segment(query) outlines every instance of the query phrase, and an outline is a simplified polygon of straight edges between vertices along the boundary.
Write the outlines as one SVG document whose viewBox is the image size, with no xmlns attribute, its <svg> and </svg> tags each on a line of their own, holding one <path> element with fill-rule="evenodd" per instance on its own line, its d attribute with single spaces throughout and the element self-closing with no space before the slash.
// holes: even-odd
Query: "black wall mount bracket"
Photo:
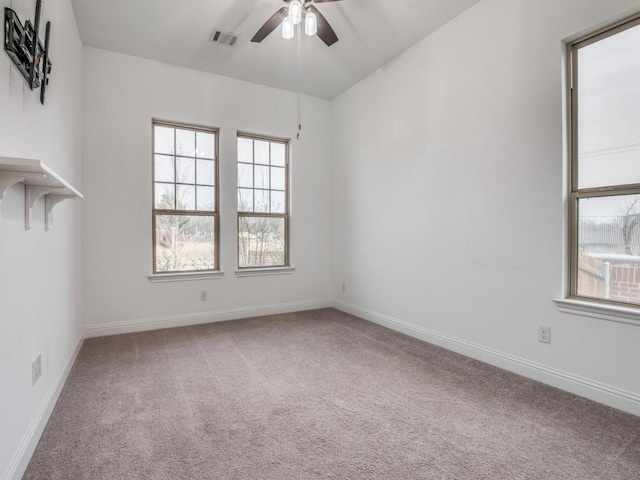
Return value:
<svg viewBox="0 0 640 480">
<path fill-rule="evenodd" d="M 4 9 L 4 49 L 13 62 L 31 90 L 40 89 L 40 101 L 44 106 L 46 88 L 49 82 L 49 77 L 52 67 L 52 63 L 49 57 L 49 47 L 51 22 L 46 22 L 44 47 L 39 38 L 39 26 L 42 0 L 37 0 L 34 24 L 27 20 L 23 25 L 15 11 L 9 8 Z"/>
</svg>

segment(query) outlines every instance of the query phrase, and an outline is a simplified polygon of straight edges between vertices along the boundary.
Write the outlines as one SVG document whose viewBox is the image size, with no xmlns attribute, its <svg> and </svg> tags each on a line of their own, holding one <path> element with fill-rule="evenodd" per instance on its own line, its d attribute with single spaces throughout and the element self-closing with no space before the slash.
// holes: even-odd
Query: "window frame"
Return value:
<svg viewBox="0 0 640 480">
<path fill-rule="evenodd" d="M 219 170 L 220 172 L 219 158 L 220 128 L 152 118 L 151 153 L 151 181 L 152 187 L 151 191 L 152 213 L 152 273 L 150 277 L 184 278 L 188 277 L 201 278 L 209 274 L 221 273 L 220 264 L 220 217 L 219 213 L 220 195 Z M 215 193 L 215 210 L 192 210 L 162 209 L 156 208 L 155 192 L 156 188 L 155 171 L 155 140 L 156 126 L 214 134 L 214 149 L 215 177 L 214 181 Z M 214 268 L 210 269 L 186 270 L 157 271 L 156 242 L 157 238 L 156 219 L 158 215 L 177 215 L 214 217 Z M 178 156 L 174 147 L 174 162 Z M 179 182 L 174 178 L 173 184 L 177 186 Z M 197 156 L 192 158 L 197 160 Z"/>
<path fill-rule="evenodd" d="M 236 136 L 236 158 L 235 162 L 236 178 L 236 208 L 237 216 L 236 227 L 237 267 L 239 276 L 247 276 L 241 273 L 249 274 L 252 271 L 262 272 L 267 273 L 271 271 L 278 273 L 291 273 L 290 248 L 290 209 L 291 205 L 290 188 L 290 159 L 291 139 L 287 138 L 257 134 L 241 131 L 237 131 Z M 285 149 L 285 213 L 258 212 L 248 212 L 240 211 L 238 200 L 238 164 L 243 162 L 238 162 L 238 139 L 242 138 L 264 141 L 271 143 L 280 143 L 284 145 Z M 260 218 L 264 217 L 271 218 L 284 218 L 284 265 L 256 266 L 240 266 L 240 223 L 242 217 L 247 217 Z M 251 190 L 255 190 L 255 183 Z M 255 149 L 254 151 L 254 161 L 255 159 Z"/>
<path fill-rule="evenodd" d="M 630 312 L 640 312 L 640 304 L 624 302 L 608 299 L 578 295 L 579 257 L 579 231 L 578 204 L 580 199 L 640 194 L 640 183 L 635 183 L 585 188 L 579 188 L 578 177 L 579 164 L 578 153 L 578 114 L 579 110 L 578 93 L 578 50 L 582 48 L 632 28 L 640 25 L 640 12 L 588 34 L 568 43 L 566 49 L 568 116 L 568 164 L 569 168 L 568 183 L 568 250 L 567 300 L 580 303 L 582 305 L 560 306 L 564 308 L 590 311 L 586 304 L 598 305 L 608 310 L 613 309 L 626 318 Z M 611 319 L 600 313 L 595 312 L 599 318 Z"/>
</svg>

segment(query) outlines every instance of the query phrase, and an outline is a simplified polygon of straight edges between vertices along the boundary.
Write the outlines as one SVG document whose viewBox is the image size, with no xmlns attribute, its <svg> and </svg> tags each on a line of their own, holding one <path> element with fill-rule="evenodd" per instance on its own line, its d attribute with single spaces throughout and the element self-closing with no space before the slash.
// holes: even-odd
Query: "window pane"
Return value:
<svg viewBox="0 0 640 480">
<path fill-rule="evenodd" d="M 176 185 L 177 202 L 176 209 L 179 210 L 195 210 L 195 187 L 190 185 Z"/>
<path fill-rule="evenodd" d="M 636 183 L 640 183 L 640 110 L 640 54 L 640 25 L 578 49 L 578 127 L 579 189 Z"/>
<path fill-rule="evenodd" d="M 202 158 L 211 159 L 215 159 L 215 134 L 211 133 L 201 132 L 196 132 L 196 137 L 197 157 Z"/>
<path fill-rule="evenodd" d="M 239 229 L 239 267 L 269 267 L 286 265 L 286 234 L 287 192 L 286 143 L 271 140 L 249 139 L 238 137 L 237 166 L 238 215 Z M 247 213 L 261 214 L 259 213 L 282 215 L 282 217 L 269 216 L 265 217 L 246 216 Z"/>
<path fill-rule="evenodd" d="M 253 163 L 253 140 L 239 137 L 237 144 L 237 150 L 238 162 L 249 163 Z"/>
<path fill-rule="evenodd" d="M 174 154 L 174 134 L 175 130 L 172 128 L 158 126 L 154 126 L 154 143 L 155 141 L 154 150 L 155 153 L 170 154 Z"/>
<path fill-rule="evenodd" d="M 279 168 L 271 167 L 271 184 L 270 188 L 277 190 L 285 190 L 285 168 Z"/>
<path fill-rule="evenodd" d="M 201 185 L 215 185 L 215 161 L 209 160 L 203 160 L 197 159 L 197 183 Z"/>
<path fill-rule="evenodd" d="M 177 157 L 176 159 L 177 165 L 176 163 L 177 169 L 176 170 L 177 176 L 176 183 L 182 183 L 195 184 L 195 160 L 191 158 Z"/>
<path fill-rule="evenodd" d="M 253 212 L 253 190 L 249 189 L 238 189 L 238 211 L 245 212 Z"/>
<path fill-rule="evenodd" d="M 253 188 L 253 166 L 246 164 L 238 163 L 238 186 L 240 187 Z"/>
<path fill-rule="evenodd" d="M 191 130 L 186 130 L 176 129 L 176 154 L 179 155 L 191 157 L 195 157 L 195 131 Z"/>
<path fill-rule="evenodd" d="M 285 218 L 257 217 L 247 217 L 239 216 L 239 236 L 238 240 L 239 258 L 239 267 L 259 267 L 282 266 L 286 265 L 285 252 Z"/>
<path fill-rule="evenodd" d="M 255 206 L 254 212 L 269 212 L 269 191 L 265 190 L 254 190 Z"/>
<path fill-rule="evenodd" d="M 280 166 L 285 166 L 285 144 L 279 143 L 271 143 L 271 165 Z"/>
<path fill-rule="evenodd" d="M 271 191 L 271 210 L 270 208 L 271 213 L 286 213 L 286 199 L 285 192 Z"/>
<path fill-rule="evenodd" d="M 155 183 L 155 208 L 162 209 L 175 209 L 175 195 L 174 184 Z"/>
<path fill-rule="evenodd" d="M 578 295 L 588 297 L 630 303 L 640 303 L 640 195 L 622 195 L 615 196 L 580 199 L 578 205 Z"/>
<path fill-rule="evenodd" d="M 269 167 L 265 166 L 254 166 L 254 179 L 255 183 L 254 187 L 258 188 L 269 189 Z"/>
<path fill-rule="evenodd" d="M 155 268 L 156 272 L 187 271 L 215 269 L 215 217 L 211 216 L 165 215 L 157 214 L 156 219 L 155 232 L 156 240 L 155 249 L 156 263 Z"/>
<path fill-rule="evenodd" d="M 155 160 L 154 171 L 155 181 L 166 182 L 174 182 L 175 173 L 174 166 L 174 157 L 163 155 L 155 155 Z"/>
<path fill-rule="evenodd" d="M 196 186 L 197 200 L 197 209 L 203 211 L 215 211 L 215 187 Z"/>
<path fill-rule="evenodd" d="M 255 152 L 254 159 L 255 163 L 260 164 L 269 164 L 269 142 L 260 140 L 255 140 L 254 143 Z"/>
</svg>

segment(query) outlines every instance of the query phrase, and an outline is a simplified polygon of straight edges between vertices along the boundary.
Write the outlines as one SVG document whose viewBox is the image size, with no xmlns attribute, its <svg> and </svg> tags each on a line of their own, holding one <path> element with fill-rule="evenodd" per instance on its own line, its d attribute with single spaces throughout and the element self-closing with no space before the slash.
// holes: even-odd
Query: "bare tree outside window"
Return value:
<svg viewBox="0 0 640 480">
<path fill-rule="evenodd" d="M 238 268 L 249 268 L 289 266 L 288 253 L 288 141 L 244 134 L 238 134 L 237 143 L 237 186 L 238 208 Z"/>
<path fill-rule="evenodd" d="M 154 273 L 163 273 L 218 270 L 217 227 L 218 223 L 217 204 L 217 131 L 212 129 L 153 121 L 154 169 L 153 195 L 154 201 L 153 219 L 154 231 Z"/>
</svg>

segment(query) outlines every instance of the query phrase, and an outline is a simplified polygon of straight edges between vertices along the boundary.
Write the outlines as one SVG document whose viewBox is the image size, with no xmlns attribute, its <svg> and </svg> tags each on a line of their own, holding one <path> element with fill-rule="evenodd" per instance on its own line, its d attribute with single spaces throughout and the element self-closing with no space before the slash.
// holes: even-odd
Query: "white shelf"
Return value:
<svg viewBox="0 0 640 480">
<path fill-rule="evenodd" d="M 0 157 L 0 202 L 12 186 L 18 183 L 25 183 L 25 229 L 30 230 L 31 211 L 36 202 L 40 197 L 45 196 L 45 229 L 48 230 L 52 220 L 52 211 L 55 205 L 66 199 L 84 198 L 82 194 L 70 184 L 58 175 L 40 160 L 6 157 Z"/>
</svg>

